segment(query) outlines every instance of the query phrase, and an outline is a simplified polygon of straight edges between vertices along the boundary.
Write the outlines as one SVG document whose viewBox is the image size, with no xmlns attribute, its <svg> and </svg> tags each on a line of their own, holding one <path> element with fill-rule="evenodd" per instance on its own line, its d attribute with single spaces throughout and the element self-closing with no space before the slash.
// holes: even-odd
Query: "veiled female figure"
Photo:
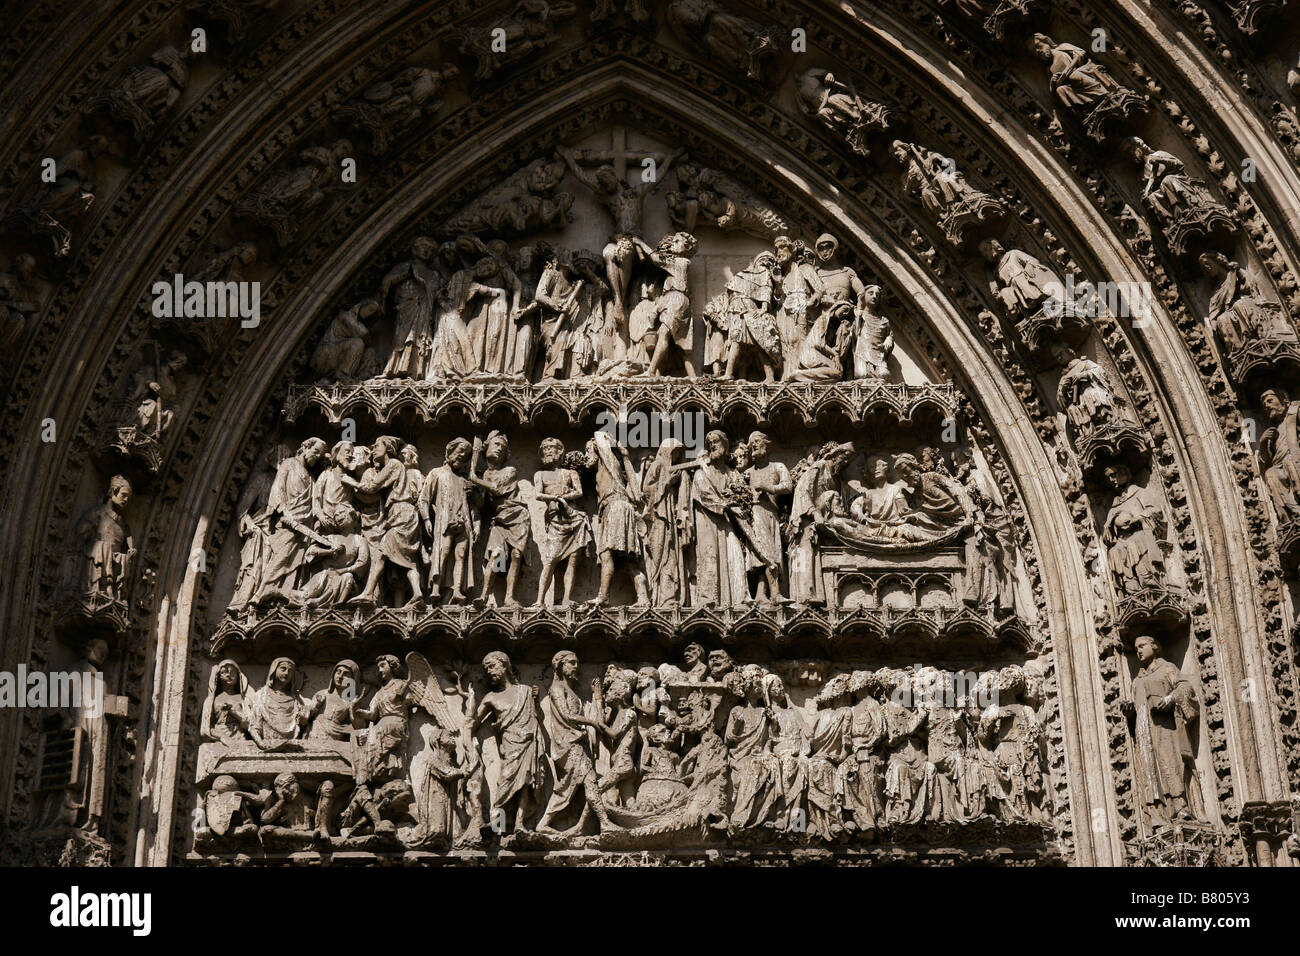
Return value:
<svg viewBox="0 0 1300 956">
<path fill-rule="evenodd" d="M 200 726 L 200 738 L 207 742 L 217 742 L 231 745 L 249 740 L 249 720 L 248 681 L 237 663 L 230 659 L 224 659 L 214 667 L 210 676 L 207 695 L 202 708 Z"/>
<path fill-rule="evenodd" d="M 328 688 L 318 691 L 312 699 L 311 709 L 312 719 L 308 735 L 309 739 L 344 741 L 352 740 L 356 725 L 354 707 L 361 694 L 361 675 L 358 663 L 346 658 L 335 665 Z"/>
<path fill-rule="evenodd" d="M 301 737 L 309 716 L 309 708 L 299 695 L 300 680 L 296 664 L 286 656 L 274 660 L 269 668 L 266 683 L 249 697 L 249 711 L 248 730 L 254 741 L 264 750 L 278 750 Z"/>
</svg>

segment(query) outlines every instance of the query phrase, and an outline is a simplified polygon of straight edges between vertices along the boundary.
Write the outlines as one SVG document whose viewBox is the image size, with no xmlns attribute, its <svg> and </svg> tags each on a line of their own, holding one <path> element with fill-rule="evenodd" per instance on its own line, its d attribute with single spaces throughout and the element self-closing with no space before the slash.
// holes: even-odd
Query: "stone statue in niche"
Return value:
<svg viewBox="0 0 1300 956">
<path fill-rule="evenodd" d="M 186 8 L 200 12 L 210 18 L 226 22 L 230 43 L 237 44 L 242 42 L 252 22 L 272 10 L 279 4 L 280 0 L 187 0 Z"/>
<path fill-rule="evenodd" d="M 677 165 L 677 189 L 669 192 L 666 198 L 670 219 L 678 229 L 687 233 L 695 233 L 698 225 L 711 225 L 723 231 L 739 231 L 764 239 L 783 233 L 788 227 L 786 220 L 760 197 L 721 171 L 683 162 Z"/>
<path fill-rule="evenodd" d="M 132 536 L 126 524 L 125 512 L 132 498 L 133 490 L 129 481 L 123 475 L 114 475 L 110 482 L 105 502 L 86 511 L 75 524 L 73 534 L 77 549 L 77 559 L 68 583 L 75 592 L 88 600 L 99 598 L 122 602 L 128 601 L 127 588 L 137 553 Z"/>
<path fill-rule="evenodd" d="M 467 477 L 473 445 L 462 437 L 447 443 L 443 465 L 431 470 L 426 476 L 418 502 L 418 509 L 429 545 L 429 600 L 436 603 L 449 583 L 451 589 L 446 599 L 452 603 L 463 603 L 466 599 L 465 589 L 473 587 L 473 544 L 478 536 L 479 515 L 477 508 L 471 506 L 471 487 Z"/>
<path fill-rule="evenodd" d="M 1070 43 L 1056 43 L 1051 37 L 1041 33 L 1035 33 L 1028 40 L 1029 51 L 1050 66 L 1050 90 L 1060 102 L 1078 114 L 1088 135 L 1099 142 L 1105 140 L 1109 127 L 1126 120 L 1132 114 L 1146 111 L 1147 98 L 1125 87 L 1113 78 L 1105 68 L 1091 59 L 1086 51 Z"/>
<path fill-rule="evenodd" d="M 528 508 L 522 498 L 516 469 L 509 465 L 509 441 L 503 433 L 493 430 L 484 442 L 475 437 L 470 468 L 467 478 L 470 484 L 483 490 L 490 515 L 490 527 L 484 555 L 485 565 L 480 602 L 486 601 L 493 592 L 493 584 L 499 571 L 506 571 L 504 603 L 507 608 L 520 605 L 515 592 L 520 569 L 524 563 L 531 532 L 531 520 Z M 478 464 L 480 452 L 487 459 L 487 468 L 479 475 Z"/>
<path fill-rule="evenodd" d="M 1108 558 L 1115 590 L 1121 598 L 1135 597 L 1146 591 L 1162 591 L 1170 588 L 1166 566 L 1167 556 L 1174 546 L 1168 539 L 1164 505 L 1157 495 L 1133 482 L 1128 466 L 1114 463 L 1105 469 L 1105 477 L 1117 494 L 1110 508 L 1102 528 L 1102 540 L 1108 549 Z"/>
<path fill-rule="evenodd" d="M 1258 453 L 1261 470 L 1279 525 L 1300 524 L 1300 429 L 1297 424 L 1300 419 L 1300 401 L 1292 401 L 1285 391 L 1278 389 L 1268 389 L 1262 394 L 1260 403 L 1271 425 L 1260 437 Z"/>
<path fill-rule="evenodd" d="M 1157 221 L 1172 251 L 1180 255 L 1187 251 L 1190 243 L 1217 230 L 1236 232 L 1236 220 L 1228 208 L 1215 199 L 1204 182 L 1188 174 L 1184 162 L 1167 151 L 1154 149 L 1134 135 L 1123 140 L 1123 150 L 1133 162 L 1142 168 L 1142 200 Z"/>
<path fill-rule="evenodd" d="M 527 830 L 529 820 L 538 802 L 546 775 L 545 756 L 546 741 L 539 718 L 539 708 L 535 687 L 518 682 L 509 657 L 501 652 L 490 652 L 482 661 L 490 688 L 475 712 L 470 732 L 487 723 L 497 738 L 500 755 L 500 764 L 491 812 L 495 819 L 499 811 L 504 827 L 519 832 Z"/>
<path fill-rule="evenodd" d="M 1001 218 L 1006 210 L 1000 201 L 970 186 L 952 159 L 913 143 L 895 140 L 891 147 L 894 158 L 903 168 L 902 185 L 904 193 L 918 202 L 944 232 L 946 239 L 955 247 L 962 247 L 966 229 L 989 220 Z"/>
<path fill-rule="evenodd" d="M 420 118 L 434 115 L 443 103 L 438 94 L 445 83 L 461 74 L 459 68 L 449 63 L 436 70 L 423 67 L 408 67 L 391 78 L 375 82 L 366 87 L 360 96 L 336 110 L 336 117 L 370 135 L 375 153 L 385 154 L 393 140 Z"/>
<path fill-rule="evenodd" d="M 106 681 L 105 668 L 110 656 L 110 646 L 102 638 L 90 638 L 84 645 L 80 659 L 70 670 L 81 675 L 82 697 L 58 714 L 59 727 L 77 732 L 81 739 L 72 773 L 73 786 L 51 792 L 36 812 L 36 828 L 59 826 L 74 827 L 88 833 L 98 833 L 107 807 L 107 794 L 110 772 L 109 761 L 115 721 L 128 715 L 128 698 L 104 691 L 102 700 L 97 699 L 94 681 Z"/>
<path fill-rule="evenodd" d="M 812 68 L 798 75 L 797 84 L 801 107 L 829 130 L 843 138 L 854 152 L 865 159 L 869 156 L 868 136 L 873 131 L 882 132 L 890 128 L 891 110 L 883 104 L 863 99 L 857 92 L 851 81 L 836 76 L 829 70 L 822 68 Z"/>
<path fill-rule="evenodd" d="M 28 253 L 21 253 L 13 259 L 13 273 L 0 273 L 0 364 L 13 362 L 30 320 L 38 313 L 40 296 L 36 279 L 36 258 Z"/>
<path fill-rule="evenodd" d="M 313 503 L 314 482 L 312 472 L 321 460 L 326 446 L 320 438 L 310 438 L 303 441 L 296 453 L 279 464 L 268 496 L 267 523 L 270 534 L 265 540 L 262 567 L 255 603 L 262 601 L 272 589 L 294 589 L 300 582 L 305 568 L 307 548 L 313 543 L 328 547 L 330 543 L 314 530 Z"/>
<path fill-rule="evenodd" d="M 672 0 L 667 9 L 667 20 L 674 32 L 685 42 L 700 47 L 718 62 L 735 71 L 742 72 L 750 80 L 765 82 L 778 56 L 778 48 L 771 32 L 755 21 L 732 13 L 713 0 Z"/>
<path fill-rule="evenodd" d="M 556 774 L 554 789 L 537 827 L 541 833 L 557 833 L 552 825 L 556 817 L 565 813 L 577 802 L 581 793 L 581 812 L 571 831 L 581 834 L 590 816 L 594 815 L 603 832 L 617 827 L 609 818 L 596 775 L 588 738 L 588 728 L 610 735 L 610 729 L 599 719 L 589 716 L 574 687 L 578 671 L 578 659 L 572 651 L 559 651 L 551 662 L 553 677 L 548 694 L 549 710 L 547 724 L 551 760 Z"/>
<path fill-rule="evenodd" d="M 563 595 L 559 607 L 568 607 L 572 602 L 572 591 L 579 558 L 591 548 L 592 538 L 589 518 L 578 504 L 583 495 L 579 471 L 570 465 L 562 442 L 556 438 L 546 438 L 539 447 L 539 469 L 533 476 L 534 498 L 544 504 L 545 541 L 541 542 L 542 565 L 537 604 L 554 604 L 553 580 L 558 568 L 563 564 Z"/>
<path fill-rule="evenodd" d="M 52 244 L 55 258 L 62 258 L 70 252 L 72 235 L 69 224 L 85 215 L 94 202 L 96 186 L 94 162 L 109 150 L 109 142 L 106 137 L 97 135 L 89 138 L 83 146 L 72 150 L 58 159 L 55 165 L 55 181 L 25 199 L 20 200 L 8 218 L 34 234 L 48 236 Z"/>
<path fill-rule="evenodd" d="M 1198 256 L 1198 263 L 1203 273 L 1213 281 L 1218 283 L 1210 299 L 1207 322 L 1217 333 L 1228 354 L 1234 376 L 1238 381 L 1245 380 L 1261 359 L 1266 366 L 1278 354 L 1300 359 L 1300 345 L 1296 332 L 1280 304 L 1265 297 L 1255 276 L 1249 271 L 1220 253 L 1209 251 Z"/>
<path fill-rule="evenodd" d="M 1122 708 L 1133 724 L 1134 751 L 1137 775 L 1149 826 L 1154 830 L 1180 820 L 1206 821 L 1190 728 L 1199 715 L 1199 701 L 1191 682 L 1173 663 L 1161 656 L 1162 646 L 1156 638 L 1145 634 L 1135 638 L 1134 647 L 1140 667 L 1132 685 L 1130 698 L 1122 702 Z"/>
<path fill-rule="evenodd" d="M 130 423 L 119 426 L 119 432 L 126 430 L 127 434 L 122 435 L 122 443 L 128 447 L 143 439 L 160 440 L 174 421 L 178 393 L 177 376 L 188 364 L 188 357 L 182 352 L 174 352 L 163 362 L 159 354 L 154 364 L 143 366 L 137 371 L 128 401 L 135 408 Z"/>
<path fill-rule="evenodd" d="M 1057 399 L 1070 424 L 1073 445 L 1086 462 L 1092 457 L 1086 452 L 1091 444 L 1105 440 L 1112 432 L 1131 431 L 1137 428 L 1127 404 L 1115 391 L 1105 370 L 1096 361 L 1077 355 L 1065 345 L 1057 343 L 1050 348 L 1054 359 L 1064 370 L 1057 385 Z"/>
<path fill-rule="evenodd" d="M 341 161 L 354 155 L 352 144 L 347 139 L 340 139 L 328 146 L 314 146 L 303 149 L 299 154 L 300 165 L 271 174 L 245 196 L 235 203 L 234 211 L 237 216 L 255 221 L 270 229 L 281 246 L 287 246 L 293 242 L 302 223 L 312 211 L 323 202 L 329 191 L 343 187 L 331 185 L 339 175 Z"/>
<path fill-rule="evenodd" d="M 534 161 L 479 197 L 463 210 L 449 219 L 443 228 L 445 234 L 453 236 L 481 233 L 489 233 L 500 236 L 520 235 L 537 231 L 563 229 L 571 219 L 574 194 L 557 190 L 565 175 L 566 165 L 563 160 L 542 158 Z"/>
<path fill-rule="evenodd" d="M 386 309 L 391 308 L 395 326 L 392 352 L 382 372 L 385 377 L 423 379 L 427 373 L 434 347 L 432 327 L 434 312 L 443 283 L 442 277 L 428 264 L 438 250 L 435 241 L 426 237 L 418 237 L 411 245 L 411 259 L 398 265 L 385 276 L 380 285 L 378 300 Z"/>
<path fill-rule="evenodd" d="M 601 430 L 586 444 L 587 467 L 594 470 L 598 507 L 595 532 L 595 546 L 601 569 L 599 594 L 592 603 L 598 606 L 609 604 L 609 593 L 616 567 L 621 561 L 632 578 L 637 605 L 648 605 L 650 600 L 644 565 L 644 521 L 640 513 L 644 499 L 638 475 L 632 465 L 627 448 L 621 444 L 615 446 L 607 432 Z"/>
<path fill-rule="evenodd" d="M 349 383 L 368 377 L 365 360 L 370 330 L 365 321 L 376 318 L 383 310 L 375 299 L 364 299 L 350 307 L 341 309 L 329 325 L 311 357 L 311 369 L 321 377 L 320 383 L 342 382 Z"/>
<path fill-rule="evenodd" d="M 1047 343 L 1059 341 L 1062 335 L 1081 332 L 1085 329 L 1084 318 L 1067 295 L 1065 285 L 1054 271 L 1039 260 L 1020 249 L 1005 249 L 997 239 L 987 238 L 979 243 L 978 250 L 989 266 L 989 287 L 1015 325 L 1017 331 L 1031 351 L 1037 351 Z"/>
<path fill-rule="evenodd" d="M 500 70 L 528 57 L 534 57 L 560 38 L 555 24 L 576 15 L 577 5 L 561 0 L 519 0 L 509 12 L 477 26 L 461 28 L 458 33 L 460 52 L 476 60 L 475 79 L 482 81 L 490 79 Z"/>
<path fill-rule="evenodd" d="M 163 46 L 150 56 L 150 65 L 130 67 L 115 84 L 101 92 L 96 99 L 96 106 L 106 110 L 116 119 L 130 125 L 137 141 L 142 144 L 150 139 L 156 127 L 178 103 L 188 82 L 188 69 L 185 62 L 192 57 L 192 49 L 187 43 L 179 50 L 171 46 Z"/>
</svg>

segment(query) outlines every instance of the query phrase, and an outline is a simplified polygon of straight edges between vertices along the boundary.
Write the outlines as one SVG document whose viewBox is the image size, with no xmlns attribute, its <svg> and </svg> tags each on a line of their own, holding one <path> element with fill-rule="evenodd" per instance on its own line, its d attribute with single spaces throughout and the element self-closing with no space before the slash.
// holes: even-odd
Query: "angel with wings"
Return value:
<svg viewBox="0 0 1300 956">
<path fill-rule="evenodd" d="M 365 728 L 359 735 L 360 751 L 355 769 L 356 787 L 351 801 L 374 826 L 376 833 L 395 831 L 395 824 L 381 819 L 372 788 L 405 777 L 410 715 L 413 708 L 423 709 L 443 730 L 459 730 L 459 725 L 451 716 L 444 696 L 426 659 L 416 651 L 406 656 L 406 666 L 394 655 L 382 655 L 376 660 L 381 684 L 368 707 L 357 704 L 353 710 L 355 722 Z"/>
</svg>

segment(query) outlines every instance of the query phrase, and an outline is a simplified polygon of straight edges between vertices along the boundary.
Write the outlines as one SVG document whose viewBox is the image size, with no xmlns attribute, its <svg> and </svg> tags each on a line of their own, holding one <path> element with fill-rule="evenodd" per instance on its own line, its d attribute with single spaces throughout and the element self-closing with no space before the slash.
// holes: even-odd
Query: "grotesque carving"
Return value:
<svg viewBox="0 0 1300 956">
<path fill-rule="evenodd" d="M 988 220 L 1000 219 L 1006 210 L 1001 202 L 969 185 L 953 160 L 916 144 L 895 140 L 891 146 L 894 159 L 903 166 L 902 187 L 907 196 L 917 201 L 943 231 L 947 240 L 955 247 L 962 247 L 967 230 Z"/>
<path fill-rule="evenodd" d="M 832 132 L 843 138 L 854 152 L 863 158 L 869 157 L 868 137 L 871 131 L 883 132 L 890 127 L 891 110 L 883 104 L 863 99 L 856 91 L 851 82 L 837 77 L 829 70 L 821 68 L 805 70 L 798 78 L 798 91 L 802 109 Z"/>
<path fill-rule="evenodd" d="M 1104 141 L 1109 127 L 1122 122 L 1132 113 L 1146 111 L 1146 97 L 1129 90 L 1114 79 L 1106 69 L 1091 59 L 1083 49 L 1068 43 L 1057 43 L 1044 33 L 1034 33 L 1028 41 L 1029 50 L 1048 64 L 1051 72 L 1050 87 L 1057 99 L 1080 116 L 1085 130 L 1095 140 Z"/>
</svg>

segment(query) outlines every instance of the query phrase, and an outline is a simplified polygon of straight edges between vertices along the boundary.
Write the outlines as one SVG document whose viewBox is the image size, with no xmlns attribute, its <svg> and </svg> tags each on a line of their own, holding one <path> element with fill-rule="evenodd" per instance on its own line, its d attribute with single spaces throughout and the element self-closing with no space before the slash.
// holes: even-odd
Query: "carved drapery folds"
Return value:
<svg viewBox="0 0 1300 956">
<path fill-rule="evenodd" d="M 29 83 L 36 119 L 15 121 L 0 289 L 0 364 L 28 413 L 0 457 L 15 502 L 48 521 L 49 556 L 30 553 L 38 534 L 4 535 L 16 586 L 0 595 L 32 648 L 102 633 L 132 694 L 164 702 L 124 734 L 84 725 L 87 795 L 15 796 L 8 816 L 77 833 L 67 859 L 123 855 L 148 818 L 150 862 L 343 852 L 396 856 L 480 851 L 813 848 L 837 859 L 941 847 L 1020 860 L 1165 863 L 1239 860 L 1242 838 L 1266 827 L 1275 854 L 1293 740 L 1293 675 L 1283 631 L 1300 556 L 1297 299 L 1270 134 L 1294 148 L 1281 67 L 1256 69 L 1275 2 L 1241 2 L 1209 15 L 1193 2 L 1150 15 L 1196 21 L 1178 58 L 1112 10 L 1105 45 L 1085 42 L 1092 3 L 1051 10 L 1031 0 L 896 1 L 883 12 L 788 10 L 772 0 L 542 0 L 387 11 L 377 31 L 339 3 L 287 9 L 275 0 L 188 0 L 162 30 L 67 46 L 79 89 Z M 148 317 L 147 282 L 153 277 L 260 283 L 272 322 Z M 1233 714 L 1222 688 L 1270 678 L 1282 717 Z M 1143 319 L 1100 306 L 1120 283 L 1145 285 Z M 154 779 L 160 741 L 180 741 L 177 779 Z M 310 82 L 294 64 L 308 41 L 330 56 Z M 181 37 L 224 23 L 201 59 Z M 1208 89 L 1235 107 L 1203 123 Z M 1223 828 L 1241 796 L 1241 838 Z"/>
<path fill-rule="evenodd" d="M 421 652 L 381 655 L 365 673 L 350 659 L 320 669 L 320 688 L 305 685 L 296 663 L 284 656 L 271 663 L 262 687 L 253 690 L 240 665 L 229 658 L 214 666 L 203 710 L 193 854 L 365 851 L 460 852 L 495 846 L 523 851 L 561 846 L 607 848 L 758 840 L 797 845 L 886 845 L 929 833 L 953 836 L 965 830 L 1029 846 L 1041 840 L 1051 813 L 1039 664 L 1010 664 L 980 672 L 944 670 L 928 666 L 799 670 L 736 662 L 727 652 L 689 644 L 680 663 L 618 663 L 584 670 L 574 651 L 557 651 L 535 685 L 521 678 L 508 655 L 492 651 L 471 671 L 432 666 Z"/>
</svg>

